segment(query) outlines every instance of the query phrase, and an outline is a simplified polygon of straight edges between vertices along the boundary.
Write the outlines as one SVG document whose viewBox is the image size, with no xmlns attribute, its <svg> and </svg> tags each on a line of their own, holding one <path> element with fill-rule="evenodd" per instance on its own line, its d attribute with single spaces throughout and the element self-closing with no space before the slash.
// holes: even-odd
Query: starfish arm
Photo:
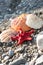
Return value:
<svg viewBox="0 0 43 65">
<path fill-rule="evenodd" d="M 17 45 L 21 44 L 25 41 L 28 41 L 29 39 L 29 41 L 33 39 L 29 36 L 29 37 L 23 39 L 19 39 Z"/>
<path fill-rule="evenodd" d="M 31 31 L 25 33 L 28 35 L 30 35 L 35 32 L 35 30 L 31 30 Z"/>
<path fill-rule="evenodd" d="M 17 40 L 18 40 L 18 36 L 11 36 L 12 41 Z"/>
</svg>

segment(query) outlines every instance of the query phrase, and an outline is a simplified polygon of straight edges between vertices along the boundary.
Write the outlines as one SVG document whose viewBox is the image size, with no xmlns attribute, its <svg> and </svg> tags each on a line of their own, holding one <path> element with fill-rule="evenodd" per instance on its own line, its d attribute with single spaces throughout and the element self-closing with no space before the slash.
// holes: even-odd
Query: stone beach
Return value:
<svg viewBox="0 0 43 65">
<path fill-rule="evenodd" d="M 43 31 L 43 27 L 41 29 L 36 30 L 36 33 L 32 35 L 33 39 L 32 41 L 26 41 L 22 44 L 23 45 L 15 46 L 15 44 L 17 41 L 13 42 L 13 41 L 9 42 L 6 43 L 4 42 L 4 43 L 0 42 L 0 65 L 43 65 L 43 51 L 42 52 L 40 50 L 38 50 L 37 44 L 36 44 L 36 37 L 37 37 L 37 35 L 39 32 Z M 5 0 L 3 1 L 3 0 L 0 0 L 0 13 L 1 15 L 0 15 L 0 34 L 3 31 L 9 28 L 8 27 L 10 27 L 10 21 L 12 18 L 14 18 L 20 14 L 22 14 L 22 13 L 32 13 L 38 16 L 39 17 L 43 20 L 43 0 L 38 0 L 38 1 L 37 0 L 33 0 L 33 1 L 32 0 L 22 0 L 22 1 L 21 0 L 18 0 L 19 1 L 15 0 L 15 5 L 13 0 L 9 0 L 9 1 Z M 4 5 L 5 2 L 5 5 Z M 1 7 L 2 7 L 2 10 Z M 16 4 L 18 4 L 16 5 Z M 26 3 L 26 4 L 25 4 Z M 35 4 L 34 4 L 35 3 Z M 38 3 L 39 3 L 39 4 Z M 38 4 L 38 5 L 37 4 Z M 4 5 L 4 6 L 3 5 Z M 12 6 L 12 7 L 11 7 Z M 6 13 L 5 12 L 6 12 Z"/>
</svg>

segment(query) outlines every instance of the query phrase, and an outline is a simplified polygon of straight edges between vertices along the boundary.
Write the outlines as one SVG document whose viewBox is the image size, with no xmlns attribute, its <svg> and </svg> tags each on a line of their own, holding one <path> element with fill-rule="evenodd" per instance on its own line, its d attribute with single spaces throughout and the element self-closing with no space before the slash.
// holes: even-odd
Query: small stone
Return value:
<svg viewBox="0 0 43 65">
<path fill-rule="evenodd" d="M 4 61 L 5 61 L 9 59 L 9 56 L 5 56 Z"/>
<path fill-rule="evenodd" d="M 14 51 L 10 50 L 9 51 L 8 53 L 10 57 L 14 55 Z"/>
<path fill-rule="evenodd" d="M 2 55 L 2 57 L 3 59 L 6 55 L 4 52 Z"/>
<path fill-rule="evenodd" d="M 24 47 L 20 47 L 16 49 L 15 52 L 15 53 L 18 52 L 22 52 L 24 49 Z"/>
<path fill-rule="evenodd" d="M 37 46 L 39 50 L 43 50 L 43 31 L 42 31 L 37 35 L 36 40 Z"/>
<path fill-rule="evenodd" d="M 26 62 L 25 65 L 29 65 L 29 62 Z"/>
<path fill-rule="evenodd" d="M 36 61 L 35 65 L 43 65 L 43 55 L 41 55 Z"/>
</svg>

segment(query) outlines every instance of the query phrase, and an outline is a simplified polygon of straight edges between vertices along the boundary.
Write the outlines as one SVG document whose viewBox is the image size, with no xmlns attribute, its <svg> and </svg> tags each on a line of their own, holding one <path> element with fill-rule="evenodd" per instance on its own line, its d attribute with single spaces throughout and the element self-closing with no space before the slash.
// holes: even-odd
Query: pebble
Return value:
<svg viewBox="0 0 43 65">
<path fill-rule="evenodd" d="M 26 62 L 25 65 L 29 65 L 29 62 Z"/>
<path fill-rule="evenodd" d="M 43 50 L 43 31 L 41 31 L 37 36 L 36 40 L 37 46 L 39 50 Z"/>
<path fill-rule="evenodd" d="M 11 58 L 14 54 L 14 51 L 13 50 L 9 50 L 8 53 Z"/>
<path fill-rule="evenodd" d="M 24 49 L 24 47 L 20 47 L 16 49 L 15 52 L 15 53 L 20 52 L 22 52 Z"/>
<path fill-rule="evenodd" d="M 9 56 L 5 56 L 4 60 L 2 61 L 5 61 L 9 59 Z"/>
<path fill-rule="evenodd" d="M 10 62 L 9 65 L 18 65 L 22 63 L 22 64 L 26 62 L 24 58 L 23 60 L 22 54 L 18 59 L 14 60 L 12 61 L 14 62 Z"/>
<path fill-rule="evenodd" d="M 41 65 L 42 62 L 42 65 L 43 65 L 43 55 L 42 55 L 38 58 L 37 59 L 35 63 L 35 65 Z"/>
<path fill-rule="evenodd" d="M 2 55 L 2 57 L 3 59 L 6 55 L 4 52 Z"/>
</svg>

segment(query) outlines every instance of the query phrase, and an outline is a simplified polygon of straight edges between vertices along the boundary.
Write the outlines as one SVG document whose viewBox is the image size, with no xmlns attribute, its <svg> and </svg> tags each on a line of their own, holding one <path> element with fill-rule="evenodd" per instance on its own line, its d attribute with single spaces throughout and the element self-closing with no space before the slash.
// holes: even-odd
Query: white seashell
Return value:
<svg viewBox="0 0 43 65">
<path fill-rule="evenodd" d="M 37 29 L 41 28 L 43 24 L 43 20 L 35 15 L 34 14 L 31 14 L 27 15 L 26 19 L 27 17 L 26 24 L 26 25 L 32 28 Z"/>
<path fill-rule="evenodd" d="M 41 32 L 40 32 L 36 38 L 36 40 L 37 46 L 39 50 L 43 50 L 43 31 Z"/>
</svg>

